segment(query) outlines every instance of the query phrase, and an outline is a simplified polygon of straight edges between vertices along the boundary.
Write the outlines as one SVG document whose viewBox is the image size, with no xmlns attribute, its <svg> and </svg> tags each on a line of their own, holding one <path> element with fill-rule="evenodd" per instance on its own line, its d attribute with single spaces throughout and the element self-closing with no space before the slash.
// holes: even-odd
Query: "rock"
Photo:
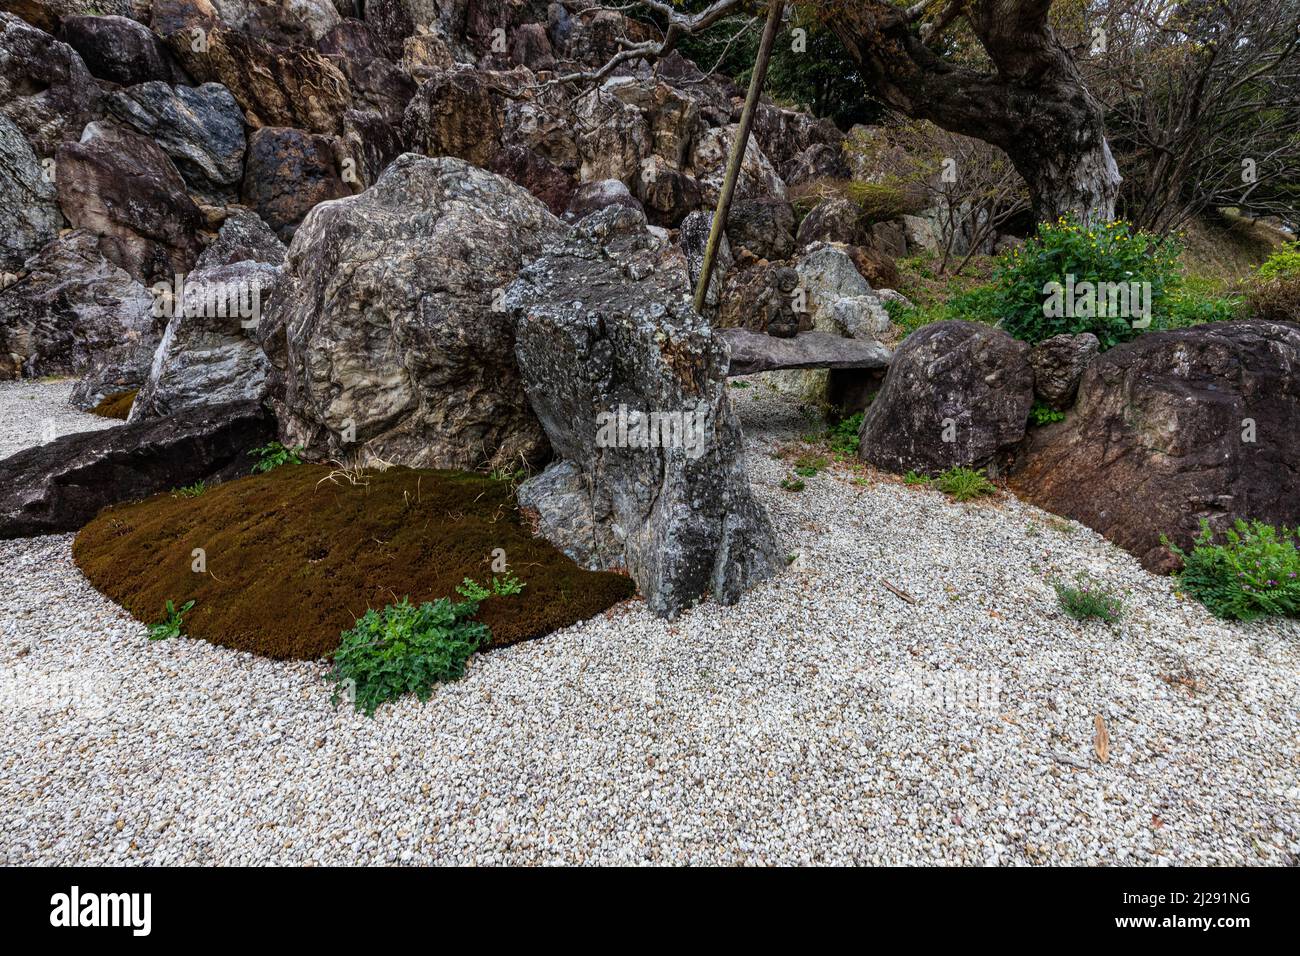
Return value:
<svg viewBox="0 0 1300 956">
<path fill-rule="evenodd" d="M 781 175 L 788 187 L 810 184 L 823 180 L 841 180 L 849 178 L 850 171 L 839 147 L 825 144 L 814 144 L 800 153 L 781 169 Z"/>
<path fill-rule="evenodd" d="M 286 46 L 293 45 L 310 46 L 315 44 L 339 26 L 342 17 L 331 0 L 222 0 L 213 0 L 225 25 L 241 30 L 275 45 Z"/>
<path fill-rule="evenodd" d="M 845 247 L 821 244 L 813 247 L 798 261 L 796 267 L 800 277 L 800 286 L 806 294 L 806 308 L 810 315 L 811 327 L 817 330 L 845 334 L 850 334 L 834 317 L 835 304 L 842 299 L 872 296 L 874 291 L 858 270 Z"/>
<path fill-rule="evenodd" d="M 582 184 L 577 187 L 564 213 L 564 217 L 567 221 L 574 222 L 610 205 L 620 205 L 639 210 L 643 209 L 640 202 L 632 195 L 625 184 L 615 179 L 606 179 Z"/>
<path fill-rule="evenodd" d="M 0 462 L 0 539 L 76 531 L 108 505 L 139 499 L 200 481 L 220 481 L 249 473 L 252 461 L 247 452 L 275 437 L 274 419 L 262 405 L 254 403 L 202 408 L 176 416 L 63 436 L 43 445 L 27 448 Z"/>
<path fill-rule="evenodd" d="M 799 281 L 798 273 L 792 268 L 776 263 L 764 263 L 734 272 L 727 280 L 717 319 L 717 325 L 722 328 L 743 328 L 767 335 L 788 338 L 800 331 L 801 320 L 806 322 L 806 313 L 799 314 L 793 309 L 792 298 Z"/>
<path fill-rule="evenodd" d="M 907 337 L 895 352 L 884 385 L 866 412 L 860 432 L 860 456 L 870 464 L 897 473 L 916 471 L 934 475 L 956 466 L 983 466 L 1023 438 L 1033 398 L 1033 373 L 1027 358 L 1028 346 L 997 329 L 977 323 L 961 321 L 943 321 L 924 326 Z"/>
<path fill-rule="evenodd" d="M 4 115 L 0 115 L 0 272 L 10 273 L 20 269 L 29 256 L 56 237 L 64 219 L 58 209 L 52 175 L 48 176 L 19 128 Z"/>
<path fill-rule="evenodd" d="M 860 207 L 851 200 L 841 197 L 829 197 L 820 201 L 808 213 L 799 225 L 796 241 L 797 248 L 804 249 L 817 242 L 825 242 L 857 245 L 863 242 L 865 236 Z"/>
<path fill-rule="evenodd" d="M 510 179 L 544 202 L 553 214 L 560 215 L 566 210 L 576 188 L 576 183 L 572 176 L 552 162 L 524 146 L 513 145 L 504 147 L 492 160 L 491 170 Z"/>
<path fill-rule="evenodd" d="M 786 338 L 779 338 L 742 328 L 727 328 L 716 333 L 728 344 L 730 352 L 728 375 L 733 376 L 784 369 L 881 370 L 889 367 L 891 356 L 890 350 L 876 342 L 854 340 L 828 333 L 808 331 Z"/>
<path fill-rule="evenodd" d="M 303 47 L 275 48 L 247 34 L 216 28 L 206 31 L 207 51 L 193 50 L 188 32 L 168 35 L 168 43 L 189 74 L 201 82 L 218 82 L 226 87 L 244 110 L 247 123 L 254 128 L 265 126 L 291 127 L 319 133 L 339 133 L 343 115 L 352 105 L 352 94 L 347 79 L 329 59 L 314 49 Z"/>
<path fill-rule="evenodd" d="M 370 110 L 382 116 L 386 122 L 398 129 L 402 126 L 405 109 L 414 95 L 418 86 L 407 69 L 383 57 L 363 58 L 351 58 L 344 56 L 331 56 L 331 61 L 347 79 L 353 98 L 354 108 Z"/>
<path fill-rule="evenodd" d="M 536 72 L 551 70 L 555 67 L 555 57 L 545 25 L 538 23 L 529 23 L 514 29 L 510 44 L 510 56 L 511 62 L 525 66 Z"/>
<path fill-rule="evenodd" d="M 152 315 L 153 300 L 145 287 L 102 255 L 96 235 L 78 229 L 51 241 L 27 262 L 25 276 L 0 292 L 0 378 L 70 375 L 88 376 L 80 393 L 102 397 L 103 385 L 109 392 L 134 387 L 143 381 L 161 330 Z"/>
<path fill-rule="evenodd" d="M 62 21 L 60 38 L 78 52 L 93 76 L 124 85 L 143 83 L 148 81 L 183 82 L 186 78 L 164 43 L 145 25 L 123 16 L 71 16 Z"/>
<path fill-rule="evenodd" d="M 713 219 L 712 212 L 698 211 L 689 214 L 682 220 L 679 231 L 679 240 L 686 259 L 691 290 L 695 288 L 699 281 Z M 705 300 L 706 307 L 716 308 L 720 304 L 727 274 L 731 268 L 733 259 L 724 229 L 718 248 Z"/>
<path fill-rule="evenodd" d="M 448 45 L 440 36 L 431 33 L 405 37 L 399 46 L 398 51 L 403 65 L 413 76 L 422 79 L 435 72 L 454 70 L 456 63 L 455 59 Z"/>
<path fill-rule="evenodd" d="M 699 208 L 703 199 L 699 185 L 693 178 L 675 169 L 657 154 L 642 160 L 641 171 L 635 180 L 636 193 L 650 222 L 656 225 L 671 228 L 680 224 L 687 214 Z"/>
<path fill-rule="evenodd" d="M 279 273 L 279 267 L 259 262 L 245 261 L 199 270 L 185 277 L 182 288 L 165 299 L 167 326 L 151 363 L 149 375 L 132 406 L 129 421 L 160 417 L 189 408 L 241 401 L 255 401 L 266 397 L 271 364 L 257 340 L 257 328 Z"/>
<path fill-rule="evenodd" d="M 761 102 L 756 109 L 753 136 L 785 182 L 793 185 L 791 174 L 800 171 L 809 160 L 812 150 L 819 156 L 818 161 L 838 173 L 844 171 L 834 178 L 848 178 L 847 166 L 841 158 L 844 136 L 829 119 L 815 119 L 806 112 L 786 109 Z"/>
<path fill-rule="evenodd" d="M 775 573 L 783 564 L 766 514 L 751 493 L 743 464 L 743 438 L 726 396 L 727 350 L 690 306 L 685 264 L 678 252 L 649 234 L 642 214 L 614 205 L 579 222 L 567 238 L 551 241 L 544 256 L 524 268 L 505 296 L 516 322 L 517 354 L 528 397 L 561 463 L 521 490 L 521 497 L 542 515 L 541 528 L 559 536 L 553 542 L 590 567 L 625 567 L 637 583 L 651 612 L 672 616 L 708 593 L 721 603 L 734 603 L 745 589 Z"/>
<path fill-rule="evenodd" d="M 502 122 L 501 109 L 492 87 L 489 75 L 470 68 L 434 73 L 424 80 L 406 108 L 403 129 L 404 139 L 412 148 L 429 156 L 453 156 L 480 167 L 488 167 L 500 147 Z"/>
<path fill-rule="evenodd" d="M 929 221 L 921 217 L 910 215 L 904 215 L 899 219 L 908 253 L 914 255 L 928 252 L 936 255 L 939 251 L 939 242 L 934 229 Z"/>
<path fill-rule="evenodd" d="M 640 172 L 642 161 L 652 154 L 653 136 L 648 120 L 640 109 L 623 101 L 606 89 L 592 90 L 582 97 L 573 113 L 572 126 L 580 159 L 579 180 L 583 182 L 606 179 L 617 179 L 631 185 Z"/>
<path fill-rule="evenodd" d="M 324 54 L 354 60 L 363 60 L 387 57 L 390 51 L 387 45 L 380 41 L 367 23 L 356 19 L 344 19 L 320 37 L 316 44 L 318 50 Z M 399 44 L 395 52 L 399 55 L 401 48 Z"/>
<path fill-rule="evenodd" d="M 68 45 L 6 13 L 0 13 L 0 111 L 23 132 L 38 158 L 52 157 L 60 142 L 78 140 L 86 124 L 102 116 L 102 93 L 79 54 Z"/>
<path fill-rule="evenodd" d="M 879 254 L 896 260 L 908 255 L 908 245 L 902 224 L 896 220 L 872 223 L 868 230 L 868 235 L 864 244 Z"/>
<path fill-rule="evenodd" d="M 338 141 L 333 137 L 308 133 L 298 129 L 265 127 L 255 131 L 250 138 L 242 194 L 242 202 L 252 209 L 285 242 L 289 241 L 305 215 L 320 202 L 351 195 L 352 191 L 342 179 L 338 159 Z"/>
<path fill-rule="evenodd" d="M 663 158 L 674 170 L 685 166 L 690 156 L 690 149 L 696 137 L 705 129 L 696 100 L 665 82 L 633 76 L 617 76 L 606 81 L 603 90 L 641 111 L 649 125 L 653 154 Z"/>
<path fill-rule="evenodd" d="M 858 271 L 879 294 L 883 290 L 898 284 L 900 280 L 900 275 L 895 261 L 871 247 L 851 246 L 847 252 Z"/>
<path fill-rule="evenodd" d="M 349 110 L 344 114 L 343 129 L 343 146 L 347 155 L 340 173 L 343 181 L 352 186 L 368 186 L 374 183 L 385 168 L 399 155 L 405 151 L 399 127 L 395 127 L 376 112 L 370 111 Z M 351 161 L 351 168 L 346 164 Z"/>
<path fill-rule="evenodd" d="M 1067 408 L 1073 403 L 1080 380 L 1087 366 L 1100 351 L 1100 344 L 1096 336 L 1091 333 L 1063 334 L 1051 337 L 1035 345 L 1029 353 L 1029 361 L 1035 373 L 1035 394 L 1050 406 L 1059 410 Z"/>
<path fill-rule="evenodd" d="M 728 239 L 733 250 L 748 249 L 758 257 L 773 260 L 788 259 L 795 251 L 795 222 L 793 207 L 785 201 L 765 199 L 748 199 L 734 202 L 729 212 L 726 228 Z"/>
<path fill-rule="evenodd" d="M 831 324 L 843 334 L 855 339 L 878 340 L 891 338 L 893 327 L 888 313 L 885 309 L 881 300 L 874 294 L 839 298 L 831 305 Z"/>
<path fill-rule="evenodd" d="M 213 242 L 205 249 L 196 262 L 195 272 L 246 261 L 282 266 L 287 250 L 267 224 L 253 212 L 235 207 L 231 209 Z"/>
<path fill-rule="evenodd" d="M 544 205 L 516 184 L 451 157 L 429 158 L 407 153 L 396 160 L 367 192 L 316 207 L 301 224 L 291 245 L 285 275 L 264 321 L 265 345 L 283 383 L 277 404 L 288 443 L 301 444 L 322 457 L 341 459 L 354 453 L 412 466 L 474 469 L 481 466 L 515 468 L 522 462 L 541 463 L 547 455 L 546 439 L 526 400 L 515 359 L 513 322 L 504 310 L 498 311 L 500 291 L 561 227 Z"/>
<path fill-rule="evenodd" d="M 1084 373 L 1074 408 L 1063 422 L 1034 430 L 1010 477 L 1011 488 L 1031 503 L 1084 523 L 1134 555 L 1151 571 L 1169 571 L 1177 560 L 1159 541 L 1162 534 L 1186 550 L 1204 517 L 1217 533 L 1228 529 L 1238 517 L 1295 527 L 1300 515 L 1300 324 L 1255 321 L 1207 324 L 1183 329 L 1146 333 L 1095 358 Z"/>
<path fill-rule="evenodd" d="M 189 196 L 181 176 L 162 150 L 151 140 L 105 122 L 88 125 L 79 143 L 62 143 L 57 152 L 57 189 L 60 208 L 72 226 L 98 233 L 105 257 L 145 283 L 190 271 L 200 247 L 195 235 L 201 224 L 201 214 Z"/>
<path fill-rule="evenodd" d="M 184 42 L 199 46 L 199 40 L 211 29 L 221 24 L 221 18 L 210 0 L 151 0 L 148 24 L 157 36 L 168 39 L 169 43 L 180 42 L 171 40 L 172 34 L 185 31 Z"/>
<path fill-rule="evenodd" d="M 694 175 L 704 189 L 706 206 L 715 207 L 721 189 L 732 143 L 738 130 L 738 125 L 711 128 L 701 134 L 693 145 L 691 163 Z M 753 136 L 747 144 L 734 194 L 736 199 L 752 198 L 784 201 L 787 197 L 786 187 Z"/>
<path fill-rule="evenodd" d="M 172 86 L 162 82 L 148 82 L 111 93 L 106 101 L 111 114 L 140 133 L 152 138 L 170 158 L 184 179 L 196 193 L 211 199 L 232 199 L 242 179 L 246 144 L 242 112 L 231 93 L 219 83 L 206 83 L 198 87 Z"/>
<path fill-rule="evenodd" d="M 3 0 L 3 9 L 39 29 L 51 34 L 57 33 L 60 21 L 67 17 L 91 13 L 110 15 L 131 16 L 133 12 L 132 0 Z"/>
</svg>

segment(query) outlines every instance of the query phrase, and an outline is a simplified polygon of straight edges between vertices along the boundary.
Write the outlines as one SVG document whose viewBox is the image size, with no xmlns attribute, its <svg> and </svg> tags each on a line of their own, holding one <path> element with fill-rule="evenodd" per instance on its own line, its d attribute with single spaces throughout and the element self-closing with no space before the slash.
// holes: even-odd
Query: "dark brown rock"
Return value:
<svg viewBox="0 0 1300 956">
<path fill-rule="evenodd" d="M 786 201 L 757 198 L 740 200 L 734 203 L 730 210 L 726 226 L 726 232 L 733 251 L 748 249 L 758 257 L 773 260 L 789 258 L 795 251 L 795 221 L 793 207 Z"/>
<path fill-rule="evenodd" d="M 1064 334 L 1051 337 L 1037 344 L 1031 349 L 1029 360 L 1035 374 L 1035 394 L 1054 409 L 1067 409 L 1073 402 L 1084 371 L 1100 350 L 1099 340 L 1091 332 L 1076 335 Z"/>
<path fill-rule="evenodd" d="M 523 187 L 546 204 L 553 214 L 560 215 L 565 211 L 577 187 L 576 181 L 571 174 L 527 147 L 511 145 L 505 147 L 492 159 L 491 170 L 510 179 Z"/>
<path fill-rule="evenodd" d="M 498 97 L 494 93 L 488 74 L 471 69 L 457 69 L 433 74 L 423 82 L 406 109 L 403 128 L 404 137 L 413 149 L 430 156 L 452 156 L 484 168 L 489 166 L 500 147 L 502 120 Z"/>
<path fill-rule="evenodd" d="M 187 78 L 165 44 L 147 26 L 122 16 L 71 16 L 62 21 L 60 37 L 79 53 L 93 76 L 123 85 L 131 85 L 151 81 L 171 83 L 184 82 Z"/>
<path fill-rule="evenodd" d="M 247 451 L 275 438 L 275 422 L 270 412 L 257 402 L 206 407 L 168 417 L 60 437 L 43 445 L 28 448 L 0 462 L 0 539 L 76 531 L 108 505 L 139 499 L 199 481 L 220 481 L 249 474 L 253 461 Z"/>
<path fill-rule="evenodd" d="M 52 157 L 60 142 L 79 139 L 86 124 L 103 116 L 102 93 L 81 57 L 72 47 L 6 13 L 0 13 L 0 110 L 23 132 L 38 157 Z"/>
<path fill-rule="evenodd" d="M 203 220 L 198 208 L 189 197 L 184 181 L 166 154 L 151 140 L 108 123 L 93 123 L 87 129 L 81 142 L 61 144 L 57 154 L 57 189 L 60 208 L 71 225 L 100 235 L 100 248 L 106 258 L 147 284 L 190 270 L 200 249 L 197 234 Z"/>
<path fill-rule="evenodd" d="M 1017 494 L 1036 505 L 1084 523 L 1135 555 L 1149 571 L 1172 571 L 1177 561 L 1159 541 L 1162 534 L 1186 549 L 1204 517 L 1215 531 L 1225 531 L 1238 517 L 1294 526 L 1300 522 L 1300 324 L 1243 321 L 1148 333 L 1099 355 L 1085 370 L 1074 407 L 1065 421 L 1036 430 L 1018 457 L 1009 482 Z"/>
<path fill-rule="evenodd" d="M 351 195 L 353 191 L 341 178 L 337 141 L 334 137 L 311 134 L 299 129 L 266 127 L 255 131 L 249 141 L 242 195 L 243 203 L 256 212 L 284 242 L 288 242 L 305 215 L 320 202 Z"/>
</svg>

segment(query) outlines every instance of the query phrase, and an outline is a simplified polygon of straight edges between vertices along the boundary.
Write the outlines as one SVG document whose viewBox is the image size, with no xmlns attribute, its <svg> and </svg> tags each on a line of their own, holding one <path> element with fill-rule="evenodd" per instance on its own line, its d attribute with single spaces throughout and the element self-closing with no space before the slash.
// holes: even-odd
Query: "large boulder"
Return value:
<svg viewBox="0 0 1300 956">
<path fill-rule="evenodd" d="M 757 198 L 737 201 L 731 206 L 726 226 L 726 233 L 733 250 L 747 249 L 760 258 L 779 260 L 789 258 L 795 250 L 795 223 L 794 210 L 787 201 Z"/>
<path fill-rule="evenodd" d="M 0 113 L 0 272 L 13 272 L 21 268 L 26 259 L 55 237 L 63 224 L 63 218 L 58 209 L 52 175 L 48 176 L 20 129 Z"/>
<path fill-rule="evenodd" d="M 79 229 L 53 240 L 27 262 L 25 275 L 0 293 L 0 378 L 70 375 L 86 376 L 80 404 L 92 404 L 106 393 L 137 387 L 145 378 L 160 332 L 153 312 L 153 300 L 147 289 L 124 270 L 105 259 L 95 235 Z"/>
<path fill-rule="evenodd" d="M 526 401 L 514 354 L 514 326 L 502 303 L 501 290 L 562 226 L 541 203 L 516 184 L 451 157 L 430 158 L 405 153 L 364 193 L 315 207 L 299 228 L 290 247 L 285 276 L 264 322 L 267 349 L 283 381 L 279 403 L 286 440 L 323 457 L 369 456 L 415 467 L 510 467 L 546 459 L 547 440 Z"/>
<path fill-rule="evenodd" d="M 266 127 L 254 131 L 250 138 L 242 194 L 243 203 L 252 209 L 287 243 L 305 215 L 320 202 L 351 195 L 352 189 L 342 179 L 339 141 L 334 137 L 308 133 L 298 129 Z"/>
<path fill-rule="evenodd" d="M 727 280 L 720 305 L 716 324 L 723 328 L 742 328 L 772 336 L 787 338 L 794 336 L 802 327 L 805 332 L 811 328 L 806 312 L 796 313 L 792 303 L 799 280 L 797 270 L 781 263 L 762 263 L 733 273 Z"/>
<path fill-rule="evenodd" d="M 78 139 L 87 123 L 102 116 L 102 92 L 78 53 L 65 43 L 7 13 L 0 13 L 0 111 L 24 133 L 38 158 L 52 157 L 61 141 Z"/>
<path fill-rule="evenodd" d="M 141 387 L 130 412 L 130 421 L 167 415 L 191 407 L 261 399 L 266 396 L 271 365 L 258 340 L 258 326 L 279 275 L 279 267 L 264 263 L 245 261 L 197 270 L 186 277 L 182 286 L 163 299 L 167 325 L 152 361 L 148 377 Z"/>
<path fill-rule="evenodd" d="M 138 279 L 148 283 L 190 271 L 200 248 L 196 234 L 202 223 L 201 213 L 187 193 L 186 184 L 164 152 L 151 140 L 110 123 L 90 123 L 79 143 L 62 143 L 57 154 L 57 188 L 60 207 L 71 225 L 99 234 L 103 255 Z"/>
<path fill-rule="evenodd" d="M 341 131 L 343 114 L 352 107 L 353 97 L 347 78 L 327 57 L 314 49 L 300 46 L 274 47 L 248 34 L 217 28 L 206 31 L 207 50 L 195 49 L 188 32 L 181 31 L 168 36 L 168 42 L 189 74 L 201 82 L 219 82 L 229 90 L 243 109 L 247 123 L 253 127 L 271 126 L 292 127 L 320 133 L 337 133 Z"/>
<path fill-rule="evenodd" d="M 197 409 L 176 416 L 63 436 L 45 444 L 25 449 L 0 462 L 0 540 L 78 530 L 106 506 L 145 497 L 196 482 L 225 480 L 249 473 L 252 461 L 247 452 L 275 436 L 274 418 L 260 403 L 245 403 Z"/>
<path fill-rule="evenodd" d="M 1300 520 L 1300 324 L 1245 320 L 1148 333 L 1100 355 L 1086 368 L 1075 404 L 1065 421 L 1034 431 L 1011 476 L 1011 486 L 1021 496 L 1043 508 L 1083 522 L 1136 556 L 1149 570 L 1172 570 L 1177 561 L 1161 543 L 1161 534 L 1186 549 L 1204 517 L 1215 531 L 1224 531 L 1239 517 L 1293 526 Z"/>
<path fill-rule="evenodd" d="M 1029 359 L 1035 375 L 1035 393 L 1042 401 L 1056 409 L 1067 409 L 1074 401 L 1080 381 L 1087 367 L 1100 351 L 1099 339 L 1091 333 L 1056 335 L 1042 341 L 1031 349 Z"/>
<path fill-rule="evenodd" d="M 957 466 L 979 466 L 989 464 L 1023 438 L 1033 399 L 1033 373 L 1028 361 L 1028 346 L 998 329 L 970 321 L 944 321 L 925 326 L 908 336 L 895 352 L 882 389 L 866 412 L 860 431 L 860 456 L 872 465 L 897 473 L 912 471 L 935 474 Z"/>
<path fill-rule="evenodd" d="M 726 395 L 727 348 L 690 306 L 690 286 L 681 252 L 650 234 L 642 213 L 615 205 L 578 222 L 568 237 L 551 242 L 545 256 L 525 267 L 505 298 L 516 320 L 517 354 L 528 397 L 561 463 L 520 488 L 520 502 L 540 513 L 540 525 L 568 555 L 592 568 L 626 567 L 654 612 L 671 616 L 708 593 L 721 603 L 733 603 L 747 587 L 775 573 L 782 563 L 766 514 L 752 495 L 743 462 L 743 438 Z"/>
<path fill-rule="evenodd" d="M 19 17 L 31 25 L 51 34 L 57 31 L 60 21 L 68 17 L 83 14 L 133 16 L 133 0 L 4 0 L 0 5 L 4 10 Z"/>
<path fill-rule="evenodd" d="M 109 111 L 118 119 L 140 133 L 153 139 L 170 158 L 189 186 L 199 195 L 212 199 L 231 199 L 242 180 L 246 144 L 242 111 L 230 92 L 219 83 L 206 83 L 198 87 L 172 86 L 163 82 L 147 82 L 111 93 L 107 101 Z"/>
<path fill-rule="evenodd" d="M 637 209 L 643 209 L 640 203 L 631 193 L 625 184 L 615 179 L 606 179 L 583 184 L 576 188 L 564 213 L 564 219 L 569 222 L 575 222 L 592 213 L 611 205 L 619 205 Z"/>
<path fill-rule="evenodd" d="M 278 266 L 283 264 L 287 250 L 267 224 L 251 211 L 236 207 L 231 208 L 216 237 L 203 251 L 196 262 L 196 270 L 204 270 L 245 261 L 264 263 Z"/>
<path fill-rule="evenodd" d="M 488 74 L 468 67 L 434 73 L 424 80 L 406 108 L 403 129 L 404 138 L 413 148 L 430 156 L 454 156 L 479 167 L 488 167 L 500 147 L 502 120 L 499 96 Z"/>
<path fill-rule="evenodd" d="M 692 172 L 702 187 L 706 205 L 715 206 L 720 193 L 733 141 L 738 131 L 738 123 L 729 126 L 711 128 L 701 134 L 694 142 L 691 153 Z M 751 137 L 747 143 L 736 184 L 734 196 L 738 199 L 763 199 L 784 201 L 787 197 L 786 186 L 755 139 Z"/>
<path fill-rule="evenodd" d="M 134 20 L 121 16 L 71 16 L 62 21 L 61 38 L 78 52 L 93 76 L 123 85 L 131 85 L 149 81 L 182 82 L 187 79 L 167 47 L 149 28 Z"/>
<path fill-rule="evenodd" d="M 855 245 L 864 241 L 866 234 L 863 224 L 861 207 L 846 197 L 832 196 L 821 200 L 805 215 L 798 228 L 796 243 L 799 248 L 806 248 L 818 242 L 838 243 Z"/>
</svg>

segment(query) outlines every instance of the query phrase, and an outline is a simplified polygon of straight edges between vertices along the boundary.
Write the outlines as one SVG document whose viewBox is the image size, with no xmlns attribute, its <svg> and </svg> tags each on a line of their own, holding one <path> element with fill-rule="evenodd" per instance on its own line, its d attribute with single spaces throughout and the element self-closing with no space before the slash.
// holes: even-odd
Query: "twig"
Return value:
<svg viewBox="0 0 1300 956">
<path fill-rule="evenodd" d="M 914 604 L 918 603 L 917 599 L 889 582 L 887 579 L 881 578 L 880 583 L 886 588 L 897 596 L 909 603 Z"/>
</svg>

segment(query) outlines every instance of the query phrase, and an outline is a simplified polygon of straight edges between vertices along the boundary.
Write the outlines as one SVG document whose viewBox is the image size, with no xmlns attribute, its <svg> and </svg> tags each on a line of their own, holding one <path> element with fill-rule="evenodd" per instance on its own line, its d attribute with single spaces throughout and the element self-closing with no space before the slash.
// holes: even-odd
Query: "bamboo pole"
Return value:
<svg viewBox="0 0 1300 956">
<path fill-rule="evenodd" d="M 768 16 L 757 54 L 739 126 L 731 151 L 722 188 L 712 222 L 694 298 L 694 309 L 701 314 L 704 308 L 717 250 L 720 243 L 750 135 L 757 106 L 769 65 L 771 51 L 784 7 L 784 0 L 770 0 Z"/>
</svg>

